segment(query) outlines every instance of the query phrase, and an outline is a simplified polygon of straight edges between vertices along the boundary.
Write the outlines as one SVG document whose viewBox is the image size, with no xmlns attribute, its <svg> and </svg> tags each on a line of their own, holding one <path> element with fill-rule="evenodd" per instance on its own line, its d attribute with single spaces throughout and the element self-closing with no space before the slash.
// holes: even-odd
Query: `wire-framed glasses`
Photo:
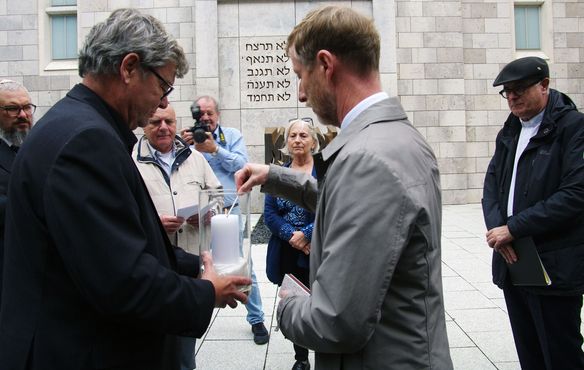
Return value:
<svg viewBox="0 0 584 370">
<path fill-rule="evenodd" d="M 3 109 L 9 115 L 13 117 L 17 117 L 20 113 L 22 111 L 23 111 L 28 115 L 33 115 L 36 110 L 36 105 L 32 104 L 26 104 L 21 106 L 17 105 L 0 106 L 0 109 Z"/>
<path fill-rule="evenodd" d="M 512 88 L 504 87 L 499 93 L 504 99 L 508 99 L 510 92 L 514 94 L 518 97 L 522 96 L 529 88 L 541 82 L 543 80 L 538 80 L 534 81 L 531 81 L 524 84 L 519 85 Z"/>
<path fill-rule="evenodd" d="M 160 99 L 162 100 L 166 97 L 174 90 L 174 86 L 170 83 L 166 81 L 163 77 L 152 68 L 148 66 L 148 70 L 154 74 L 164 85 L 164 86 L 161 85 L 162 89 L 163 87 L 164 92 Z"/>
</svg>

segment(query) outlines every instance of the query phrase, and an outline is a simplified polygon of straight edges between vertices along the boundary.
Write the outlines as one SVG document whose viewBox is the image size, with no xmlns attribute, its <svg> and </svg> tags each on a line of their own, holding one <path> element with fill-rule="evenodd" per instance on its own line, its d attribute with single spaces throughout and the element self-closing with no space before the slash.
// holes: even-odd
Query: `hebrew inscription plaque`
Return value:
<svg viewBox="0 0 584 370">
<path fill-rule="evenodd" d="M 297 101 L 296 84 L 291 62 L 286 54 L 286 37 L 256 37 L 241 39 L 240 50 L 241 108 L 269 108 L 296 107 Z"/>
</svg>

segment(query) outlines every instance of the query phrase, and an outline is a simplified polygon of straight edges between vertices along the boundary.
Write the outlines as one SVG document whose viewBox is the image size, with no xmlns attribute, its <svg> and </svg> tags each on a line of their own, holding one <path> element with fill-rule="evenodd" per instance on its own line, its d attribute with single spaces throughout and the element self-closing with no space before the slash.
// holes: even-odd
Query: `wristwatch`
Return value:
<svg viewBox="0 0 584 370">
<path fill-rule="evenodd" d="M 217 154 L 219 150 L 219 146 L 217 144 L 216 146 L 216 150 L 210 154 L 214 157 L 217 155 Z"/>
</svg>

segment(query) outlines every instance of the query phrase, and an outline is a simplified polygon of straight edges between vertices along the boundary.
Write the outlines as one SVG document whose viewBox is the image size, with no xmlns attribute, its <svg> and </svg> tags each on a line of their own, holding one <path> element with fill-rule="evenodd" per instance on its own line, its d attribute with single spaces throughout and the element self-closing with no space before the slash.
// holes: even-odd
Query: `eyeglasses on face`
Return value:
<svg viewBox="0 0 584 370">
<path fill-rule="evenodd" d="M 312 126 L 314 126 L 313 119 L 310 117 L 304 117 L 300 118 L 295 118 L 289 119 L 288 123 L 289 123 L 293 121 L 300 120 L 310 124 Z"/>
<path fill-rule="evenodd" d="M 164 92 L 160 99 L 162 100 L 166 97 L 174 90 L 174 86 L 168 82 L 158 73 L 152 68 L 148 66 L 148 70 L 154 74 L 159 80 L 161 82 L 165 85 L 163 86 L 161 85 L 162 89 L 163 87 Z"/>
<path fill-rule="evenodd" d="M 17 117 L 19 115 L 21 111 L 23 111 L 28 115 L 33 115 L 36 110 L 36 105 L 32 104 L 26 104 L 22 106 L 14 105 L 4 106 L 0 106 L 0 109 L 3 109 L 9 115 L 13 117 Z"/>
<path fill-rule="evenodd" d="M 535 81 L 532 81 L 512 88 L 504 87 L 499 93 L 504 99 L 508 99 L 510 92 L 514 94 L 518 97 L 522 96 L 529 88 L 541 82 L 543 80 L 539 80 Z"/>
</svg>

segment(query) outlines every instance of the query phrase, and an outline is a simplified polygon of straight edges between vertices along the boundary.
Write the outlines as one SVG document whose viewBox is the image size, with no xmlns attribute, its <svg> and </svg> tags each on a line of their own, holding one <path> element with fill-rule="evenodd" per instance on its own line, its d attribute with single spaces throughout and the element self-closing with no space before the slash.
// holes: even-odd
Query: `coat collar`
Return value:
<svg viewBox="0 0 584 370">
<path fill-rule="evenodd" d="M 88 87 L 82 84 L 76 84 L 66 95 L 73 99 L 84 102 L 94 108 L 115 130 L 128 149 L 128 153 L 131 153 L 137 139 L 132 130 L 130 130 L 128 123 L 124 121 L 118 113 L 111 107 L 98 95 Z"/>
<path fill-rule="evenodd" d="M 366 128 L 370 125 L 385 121 L 406 120 L 407 116 L 400 103 L 396 97 L 391 97 L 374 104 L 357 116 L 353 122 L 345 129 L 341 130 L 339 134 L 319 153 L 322 157 L 322 161 L 327 161 L 333 156 L 349 141 L 362 130 Z"/>
<path fill-rule="evenodd" d="M 577 110 L 575 105 L 568 96 L 554 89 L 549 89 L 549 96 L 540 127 L 537 134 L 532 139 L 533 142 L 542 142 L 554 136 L 557 129 L 558 122 L 564 115 L 573 110 Z M 521 125 L 519 118 L 510 113 L 506 121 L 502 130 L 502 140 L 506 145 L 510 145 L 521 131 Z"/>
</svg>

